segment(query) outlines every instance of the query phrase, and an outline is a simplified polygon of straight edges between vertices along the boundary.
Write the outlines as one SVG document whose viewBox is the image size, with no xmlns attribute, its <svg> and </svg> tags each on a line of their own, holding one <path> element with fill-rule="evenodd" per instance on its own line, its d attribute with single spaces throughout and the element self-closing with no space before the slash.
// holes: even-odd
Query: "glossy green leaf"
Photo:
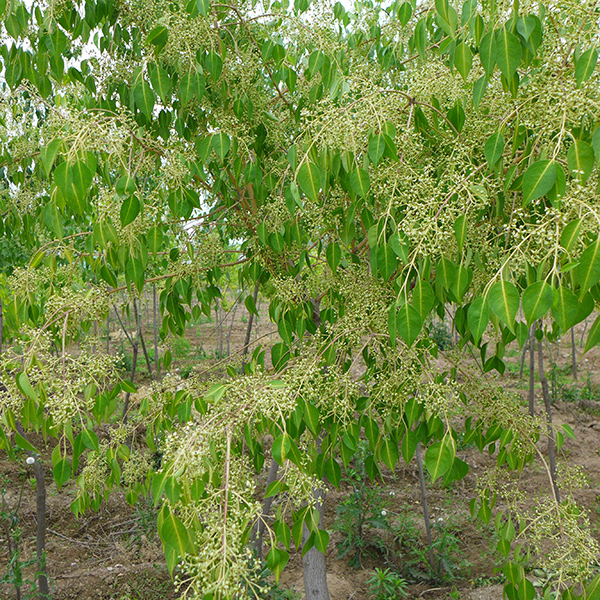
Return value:
<svg viewBox="0 0 600 600">
<path fill-rule="evenodd" d="M 163 544 L 173 549 L 179 557 L 183 556 L 189 549 L 190 543 L 188 533 L 186 528 L 179 518 L 169 509 L 166 504 L 161 511 L 161 519 L 158 520 L 157 527 L 159 535 Z"/>
<path fill-rule="evenodd" d="M 371 161 L 376 167 L 384 154 L 386 145 L 385 143 L 385 139 L 383 134 L 379 134 L 371 138 L 369 142 L 368 149 L 368 154 Z"/>
<path fill-rule="evenodd" d="M 42 213 L 44 222 L 49 229 L 55 234 L 57 238 L 62 239 L 64 232 L 64 219 L 53 201 L 49 201 L 44 208 Z"/>
<path fill-rule="evenodd" d="M 406 303 L 399 308 L 396 319 L 397 331 L 400 336 L 409 347 L 410 347 L 417 338 L 423 325 L 423 321 L 418 311 L 410 303 Z"/>
<path fill-rule="evenodd" d="M 397 13 L 397 16 L 402 26 L 406 26 L 412 15 L 413 11 L 410 2 L 406 1 L 399 6 Z"/>
<path fill-rule="evenodd" d="M 84 428 L 81 432 L 81 439 L 83 444 L 89 449 L 95 451 L 99 451 L 99 445 L 98 438 L 96 434 L 93 430 Z"/>
<path fill-rule="evenodd" d="M 585 345 L 584 354 L 597 345 L 600 341 L 600 314 L 595 320 L 588 334 Z"/>
<path fill-rule="evenodd" d="M 454 65 L 465 81 L 472 67 L 472 62 L 473 56 L 470 47 L 464 41 L 463 43 L 458 44 L 455 50 Z"/>
<path fill-rule="evenodd" d="M 462 252 L 463 249 L 467 231 L 467 219 L 465 214 L 458 217 L 453 226 L 456 241 L 460 252 Z"/>
<path fill-rule="evenodd" d="M 490 318 L 490 309 L 487 302 L 483 296 L 479 296 L 469 306 L 467 314 L 467 323 L 477 345 L 488 325 Z"/>
<path fill-rule="evenodd" d="M 515 318 L 519 308 L 520 298 L 517 288 L 511 283 L 505 280 L 501 280 L 490 288 L 488 295 L 488 301 L 490 308 L 494 314 L 512 330 L 514 329 Z"/>
<path fill-rule="evenodd" d="M 341 247 L 335 242 L 331 242 L 328 246 L 326 250 L 326 259 L 331 269 L 334 273 L 340 263 L 342 255 Z"/>
<path fill-rule="evenodd" d="M 554 319 L 564 334 L 575 324 L 579 306 L 577 298 L 574 293 L 564 286 L 559 286 L 554 293 L 554 302 L 552 308 L 552 312 Z"/>
<path fill-rule="evenodd" d="M 144 282 L 144 272 L 145 270 L 141 261 L 136 258 L 130 258 L 126 264 L 126 277 L 129 283 L 133 283 L 137 289 L 140 294 L 143 290 Z"/>
<path fill-rule="evenodd" d="M 522 308 L 528 325 L 531 326 L 533 322 L 545 315 L 552 306 L 554 298 L 553 290 L 551 286 L 543 281 L 532 283 L 523 293 L 522 298 Z"/>
<path fill-rule="evenodd" d="M 454 281 L 456 274 L 456 266 L 447 258 L 443 257 L 438 263 L 436 271 L 436 281 L 440 283 L 445 290 L 450 290 Z"/>
<path fill-rule="evenodd" d="M 163 103 L 166 104 L 170 102 L 172 93 L 172 82 L 166 70 L 159 65 L 151 63 L 148 68 L 151 83 L 154 90 L 158 95 Z"/>
<path fill-rule="evenodd" d="M 560 240 L 561 245 L 569 252 L 570 252 L 578 238 L 581 230 L 582 221 L 579 219 L 570 222 L 566 225 L 561 235 Z"/>
<path fill-rule="evenodd" d="M 533 201 L 543 196 L 550 191 L 554 184 L 556 179 L 556 166 L 553 160 L 540 160 L 530 165 L 523 175 L 523 206 L 525 207 Z"/>
<path fill-rule="evenodd" d="M 278 582 L 282 571 L 289 561 L 289 553 L 282 549 L 272 546 L 266 557 L 267 565 L 270 570 L 273 574 L 276 582 Z"/>
<path fill-rule="evenodd" d="M 135 104 L 139 111 L 145 115 L 147 119 L 150 119 L 152 115 L 155 101 L 155 96 L 149 84 L 145 80 L 141 79 L 134 85 L 133 92 Z"/>
<path fill-rule="evenodd" d="M 168 29 L 163 24 L 152 29 L 149 33 L 146 39 L 147 43 L 155 46 L 161 48 L 165 46 L 168 40 Z"/>
<path fill-rule="evenodd" d="M 140 211 L 140 203 L 136 195 L 131 195 L 123 201 L 120 211 L 120 215 L 121 225 L 124 227 L 134 221 L 138 215 Z"/>
<path fill-rule="evenodd" d="M 57 154 L 63 142 L 61 138 L 55 138 L 47 145 L 41 148 L 40 153 L 41 160 L 46 176 L 49 176 L 51 170 L 55 160 Z"/>
<path fill-rule="evenodd" d="M 576 269 L 576 276 L 581 289 L 580 298 L 594 285 L 600 280 L 600 235 L 594 243 L 590 244 L 582 254 L 578 265 Z"/>
<path fill-rule="evenodd" d="M 521 44 L 518 37 L 508 31 L 506 27 L 496 31 L 496 62 L 500 70 L 506 79 L 510 81 L 516 72 L 521 60 L 522 53 Z"/>
<path fill-rule="evenodd" d="M 578 87 L 590 78 L 596 66 L 598 58 L 598 51 L 594 48 L 589 48 L 588 50 L 581 54 L 575 63 L 575 76 Z"/>
<path fill-rule="evenodd" d="M 218 156 L 223 160 L 229 151 L 231 146 L 231 139 L 224 132 L 220 132 L 213 135 L 212 140 L 212 146 Z"/>
<path fill-rule="evenodd" d="M 600 162 L 600 127 L 597 127 L 594 131 L 592 138 L 592 146 L 595 154 L 596 162 Z"/>
<path fill-rule="evenodd" d="M 398 443 L 392 439 L 386 438 L 382 440 L 379 450 L 379 455 L 384 464 L 391 470 L 394 471 L 399 458 L 399 450 Z"/>
<path fill-rule="evenodd" d="M 588 143 L 576 139 L 569 149 L 567 155 L 567 161 L 571 175 L 585 183 L 593 168 L 595 161 L 594 150 Z"/>
<path fill-rule="evenodd" d="M 164 235 L 161 228 L 157 226 L 153 226 L 147 231 L 146 236 L 147 245 L 149 250 L 154 254 L 161 250 L 164 238 Z"/>
<path fill-rule="evenodd" d="M 37 404 L 39 404 L 39 399 L 37 394 L 35 390 L 31 384 L 26 372 L 22 370 L 16 377 L 16 381 L 18 389 L 27 397 L 32 400 Z"/>
<path fill-rule="evenodd" d="M 428 316 L 435 303 L 435 295 L 433 289 L 429 283 L 417 277 L 413 291 L 413 296 L 412 301 L 414 306 L 423 320 Z"/>
<path fill-rule="evenodd" d="M 479 47 L 479 54 L 481 63 L 487 76 L 490 77 L 493 72 L 497 57 L 496 38 L 494 31 L 489 31 L 483 38 Z"/>
<path fill-rule="evenodd" d="M 53 477 L 59 489 L 70 479 L 72 470 L 70 462 L 66 458 L 62 458 L 54 467 L 53 472 Z"/>
<path fill-rule="evenodd" d="M 350 177 L 350 183 L 353 190 L 357 195 L 363 198 L 367 198 L 368 193 L 370 186 L 370 179 L 368 174 L 365 170 L 361 168 L 357 168 L 351 172 Z"/>
<path fill-rule="evenodd" d="M 452 466 L 456 452 L 454 443 L 450 435 L 446 435 L 442 441 L 433 444 L 428 447 L 425 456 L 425 465 L 433 481 L 447 473 Z"/>
<path fill-rule="evenodd" d="M 536 17 L 532 15 L 528 15 L 519 19 L 517 23 L 517 30 L 520 35 L 527 41 L 536 28 Z"/>
<path fill-rule="evenodd" d="M 497 132 L 489 137 L 484 148 L 484 154 L 490 168 L 491 169 L 494 167 L 501 157 L 504 151 L 505 143 L 503 136 L 500 132 Z"/>
<path fill-rule="evenodd" d="M 309 162 L 303 163 L 298 172 L 297 179 L 300 187 L 309 200 L 316 202 L 319 197 L 319 193 L 321 185 L 322 171 L 316 164 Z"/>
<path fill-rule="evenodd" d="M 387 280 L 393 275 L 396 270 L 397 264 L 397 259 L 396 254 L 389 243 L 382 243 L 377 250 L 377 260 L 378 268 L 384 279 Z"/>
</svg>

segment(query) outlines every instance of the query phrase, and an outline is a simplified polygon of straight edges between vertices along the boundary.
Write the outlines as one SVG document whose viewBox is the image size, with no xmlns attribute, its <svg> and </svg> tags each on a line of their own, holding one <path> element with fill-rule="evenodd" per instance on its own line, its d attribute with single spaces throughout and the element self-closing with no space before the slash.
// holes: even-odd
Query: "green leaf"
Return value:
<svg viewBox="0 0 600 600">
<path fill-rule="evenodd" d="M 397 331 L 409 348 L 417 338 L 421 330 L 423 323 L 421 316 L 417 310 L 410 303 L 406 303 L 401 306 L 398 312 L 396 321 Z"/>
<path fill-rule="evenodd" d="M 147 43 L 155 46 L 159 49 L 165 46 L 168 40 L 168 29 L 164 25 L 160 25 L 151 30 L 148 35 L 146 39 Z"/>
<path fill-rule="evenodd" d="M 594 285 L 600 280 L 600 237 L 597 237 L 596 242 L 587 247 L 582 254 L 578 265 L 576 269 L 576 276 L 581 289 L 580 298 Z"/>
<path fill-rule="evenodd" d="M 525 207 L 531 202 L 545 195 L 553 186 L 556 179 L 556 166 L 553 160 L 540 160 L 530 165 L 523 175 L 523 206 Z"/>
<path fill-rule="evenodd" d="M 271 450 L 274 460 L 281 466 L 283 466 L 285 460 L 289 455 L 291 450 L 292 444 L 292 439 L 290 435 L 286 432 L 277 437 L 273 442 Z"/>
<path fill-rule="evenodd" d="M 62 458 L 56 465 L 53 470 L 53 477 L 59 489 L 70 479 L 71 475 L 71 464 L 66 458 Z"/>
<path fill-rule="evenodd" d="M 505 143 L 503 136 L 499 131 L 488 138 L 484 148 L 484 154 L 490 168 L 492 170 L 501 157 L 504 151 Z"/>
<path fill-rule="evenodd" d="M 414 306 L 423 320 L 427 317 L 434 305 L 435 301 L 435 295 L 432 286 L 427 282 L 419 278 L 417 278 L 413 292 L 413 296 L 412 301 Z"/>
<path fill-rule="evenodd" d="M 64 222 L 61 214 L 53 201 L 49 201 L 43 209 L 43 217 L 45 225 L 60 239 L 62 239 L 64 232 Z"/>
<path fill-rule="evenodd" d="M 390 244 L 384 243 L 379 246 L 377 253 L 377 261 L 379 270 L 386 281 L 390 279 L 390 278 L 396 270 L 397 264 L 397 257 Z"/>
<path fill-rule="evenodd" d="M 582 221 L 579 219 L 570 222 L 566 225 L 561 235 L 560 240 L 561 245 L 569 252 L 570 252 L 578 238 L 581 229 Z"/>
<path fill-rule="evenodd" d="M 253 296 L 252 295 L 248 295 L 245 300 L 245 305 L 249 313 L 254 314 L 259 317 L 259 314 L 256 307 Z"/>
<path fill-rule="evenodd" d="M 304 420 L 313 435 L 317 436 L 321 430 L 319 409 L 311 403 L 304 401 Z"/>
<path fill-rule="evenodd" d="M 483 38 L 479 47 L 480 60 L 487 76 L 489 78 L 493 72 L 497 57 L 496 42 L 496 37 L 494 32 L 490 30 Z"/>
<path fill-rule="evenodd" d="M 18 389 L 27 397 L 32 400 L 37 404 L 39 404 L 39 399 L 37 394 L 35 390 L 31 384 L 26 372 L 22 370 L 16 377 L 16 381 Z"/>
<path fill-rule="evenodd" d="M 133 194 L 136 190 L 136 186 L 135 179 L 128 174 L 126 174 L 119 178 L 116 184 L 115 189 L 116 193 L 121 197 L 124 197 Z"/>
<path fill-rule="evenodd" d="M 598 162 L 600 162 L 600 127 L 599 127 L 595 129 L 595 130 L 592 137 L 592 144 L 597 163 Z"/>
<path fill-rule="evenodd" d="M 162 247 L 164 236 L 161 228 L 157 226 L 154 226 L 148 230 L 146 234 L 146 239 L 149 250 L 155 255 Z"/>
<path fill-rule="evenodd" d="M 99 445 L 98 438 L 93 430 L 83 428 L 81 432 L 81 438 L 84 445 L 89 449 L 93 451 L 99 451 Z"/>
<path fill-rule="evenodd" d="M 467 219 L 465 214 L 459 216 L 455 222 L 453 227 L 458 247 L 460 252 L 463 250 L 464 242 L 466 238 L 467 226 Z"/>
<path fill-rule="evenodd" d="M 519 293 L 516 287 L 506 280 L 501 280 L 490 288 L 488 295 L 488 302 L 493 313 L 513 331 L 517 312 L 519 308 L 520 300 Z"/>
<path fill-rule="evenodd" d="M 195 96 L 199 100 L 201 99 L 204 93 L 205 83 L 204 76 L 196 72 L 188 72 L 181 77 L 179 84 L 179 98 L 183 106 L 187 106 Z"/>
<path fill-rule="evenodd" d="M 574 293 L 564 286 L 559 286 L 554 292 L 554 302 L 552 308 L 552 312 L 553 316 L 563 333 L 566 333 L 575 323 L 577 316 L 579 305 L 577 298 Z"/>
<path fill-rule="evenodd" d="M 128 281 L 128 283 L 134 283 L 137 289 L 140 294 L 143 290 L 144 282 L 144 269 L 143 265 L 139 259 L 135 258 L 130 258 L 126 264 L 126 278 Z"/>
<path fill-rule="evenodd" d="M 466 43 L 462 42 L 455 48 L 454 65 L 465 81 L 471 69 L 473 56 L 470 47 Z"/>
<path fill-rule="evenodd" d="M 166 70 L 158 65 L 151 63 L 148 68 L 151 84 L 165 106 L 170 102 L 172 93 L 172 82 Z"/>
<path fill-rule="evenodd" d="M 475 344 L 478 343 L 486 329 L 490 318 L 490 309 L 484 297 L 479 296 L 469 306 L 467 314 L 467 322 L 474 339 Z"/>
<path fill-rule="evenodd" d="M 317 529 L 314 533 L 314 547 L 325 555 L 329 541 L 329 533 L 325 530 L 321 529 Z"/>
<path fill-rule="evenodd" d="M 430 445 L 427 450 L 425 456 L 425 461 L 426 467 L 431 477 L 432 481 L 434 481 L 448 472 L 451 467 L 455 457 L 455 447 L 452 439 L 450 435 L 446 435 L 442 441 Z"/>
<path fill-rule="evenodd" d="M 225 157 L 229 151 L 231 145 L 231 141 L 229 137 L 225 134 L 222 131 L 212 136 L 212 146 L 216 153 L 221 159 L 223 161 Z"/>
<path fill-rule="evenodd" d="M 532 323 L 545 315 L 552 306 L 554 299 L 553 287 L 543 281 L 532 283 L 523 293 L 522 300 L 522 307 L 528 325 L 531 326 Z"/>
<path fill-rule="evenodd" d="M 54 138 L 48 145 L 41 148 L 40 152 L 40 156 L 41 160 L 46 176 L 49 176 L 51 170 L 55 160 L 57 154 L 62 144 L 62 139 L 58 138 Z"/>
<path fill-rule="evenodd" d="M 478 108 L 487 88 L 487 79 L 485 75 L 478 79 L 475 83 L 473 87 L 473 103 L 476 109 Z"/>
<path fill-rule="evenodd" d="M 122 228 L 134 221 L 138 215 L 140 211 L 140 203 L 138 199 L 135 195 L 131 195 L 123 201 L 120 211 L 120 217 Z"/>
<path fill-rule="evenodd" d="M 594 149 L 588 144 L 580 140 L 576 140 L 573 145 L 569 148 L 567 155 L 567 161 L 571 175 L 585 183 L 593 168 L 595 162 Z"/>
<path fill-rule="evenodd" d="M 335 272 L 341 260 L 342 253 L 341 248 L 336 242 L 331 242 L 328 246 L 326 250 L 326 258 L 331 270 Z"/>
<path fill-rule="evenodd" d="M 311 162 L 304 162 L 298 171 L 297 180 L 300 187 L 309 200 L 314 202 L 318 201 L 321 184 L 322 171 L 317 165 Z"/>
<path fill-rule="evenodd" d="M 285 550 L 272 546 L 266 558 L 268 567 L 275 577 L 275 581 L 278 582 L 282 571 L 289 561 L 289 553 Z"/>
<path fill-rule="evenodd" d="M 517 30 L 520 35 L 527 41 L 536 28 L 536 24 L 537 18 L 529 14 L 528 16 L 520 18 L 517 23 Z"/>
<path fill-rule="evenodd" d="M 501 29 L 496 31 L 496 63 L 507 81 L 510 81 L 516 72 L 521 60 L 522 53 L 521 44 L 518 37 L 508 31 L 505 26 Z"/>
<path fill-rule="evenodd" d="M 600 314 L 595 320 L 588 334 L 584 351 L 584 354 L 597 345 L 600 341 Z"/>
<path fill-rule="evenodd" d="M 408 465 L 414 454 L 417 447 L 418 440 L 416 434 L 412 430 L 408 429 L 402 440 L 401 445 L 401 449 L 402 455 L 406 464 Z"/>
<path fill-rule="evenodd" d="M 342 474 L 341 468 L 336 460 L 332 456 L 325 462 L 324 469 L 324 473 L 327 478 L 332 485 L 338 489 L 339 489 L 339 484 L 341 480 Z"/>
<path fill-rule="evenodd" d="M 584 82 L 589 79 L 593 72 L 597 63 L 598 55 L 596 48 L 589 48 L 588 50 L 581 54 L 575 63 L 575 76 L 578 87 Z"/>
<path fill-rule="evenodd" d="M 151 117 L 154 107 L 155 99 L 154 93 L 150 86 L 144 79 L 140 79 L 134 87 L 133 92 L 135 104 L 139 111 L 143 113 L 149 121 Z"/>
<path fill-rule="evenodd" d="M 370 179 L 368 174 L 365 170 L 361 168 L 356 168 L 350 175 L 350 183 L 353 190 L 357 195 L 363 198 L 367 198 L 368 193 L 370 185 Z"/>
<path fill-rule="evenodd" d="M 456 267 L 451 261 L 444 257 L 438 262 L 436 273 L 436 279 L 442 286 L 445 290 L 450 290 L 454 281 L 456 274 Z"/>
<path fill-rule="evenodd" d="M 379 134 L 371 138 L 368 145 L 368 154 L 371 161 L 376 167 L 379 162 L 385 151 L 386 146 L 385 139 L 383 134 Z"/>
<path fill-rule="evenodd" d="M 406 1 L 400 5 L 397 12 L 397 16 L 400 22 L 403 27 L 407 24 L 411 17 L 413 12 L 410 2 Z"/>
<path fill-rule="evenodd" d="M 399 450 L 398 443 L 392 439 L 386 437 L 382 442 L 379 450 L 379 454 L 381 459 L 384 463 L 390 470 L 394 471 L 394 470 L 399 458 Z"/>
<path fill-rule="evenodd" d="M 161 517 L 157 522 L 159 536 L 164 545 L 169 547 L 176 552 L 177 556 L 181 557 L 187 552 L 190 545 L 190 541 L 186 527 L 165 504 L 161 512 Z"/>
</svg>

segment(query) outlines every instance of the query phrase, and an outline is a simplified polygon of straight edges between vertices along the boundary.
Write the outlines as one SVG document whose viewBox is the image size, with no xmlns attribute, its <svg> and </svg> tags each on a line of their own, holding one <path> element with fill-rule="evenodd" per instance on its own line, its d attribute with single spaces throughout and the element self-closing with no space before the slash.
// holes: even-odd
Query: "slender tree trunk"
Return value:
<svg viewBox="0 0 600 600">
<path fill-rule="evenodd" d="M 132 344 L 133 348 L 132 364 L 132 368 L 130 377 L 130 381 L 134 384 L 134 381 L 137 364 L 139 349 L 139 341 L 141 326 L 141 321 L 139 321 L 137 325 L 137 329 L 136 336 Z M 130 392 L 127 392 L 123 408 L 122 419 L 125 424 L 127 421 L 127 415 L 129 406 L 130 398 Z M 137 319 L 137 309 L 135 306 L 136 301 L 134 297 L 134 310 Z"/>
<path fill-rule="evenodd" d="M 140 302 L 140 309 L 138 314 L 137 304 L 134 298 L 134 313 L 136 320 L 138 324 L 138 337 L 141 344 L 147 367 L 149 376 L 151 379 L 152 375 L 152 369 L 150 360 L 148 354 L 143 335 L 142 328 L 141 312 L 142 310 L 141 299 Z"/>
<path fill-rule="evenodd" d="M 231 355 L 230 354 L 230 343 L 232 331 L 235 321 L 235 317 L 239 304 L 238 300 L 244 293 L 244 289 L 242 291 L 236 300 L 233 309 L 231 313 L 231 323 L 228 330 L 227 337 L 227 356 Z"/>
<path fill-rule="evenodd" d="M 584 324 L 584 328 L 581 335 L 580 342 L 579 344 L 580 348 L 583 348 L 584 344 L 584 340 L 585 334 L 587 330 L 588 324 L 588 320 L 586 317 Z"/>
<path fill-rule="evenodd" d="M 154 344 L 154 352 L 155 364 L 157 379 L 160 380 L 161 376 L 160 371 L 160 367 L 158 351 L 158 337 L 157 314 L 157 305 L 156 284 L 153 284 L 153 322 Z"/>
<path fill-rule="evenodd" d="M 46 571 L 45 543 L 46 533 L 46 492 L 43 463 L 39 460 L 39 456 L 29 451 L 28 455 L 34 459 L 33 467 L 36 484 L 36 545 L 37 567 L 38 598 L 45 600 L 51 598 Z M 26 435 L 21 423 L 17 421 L 16 428 L 19 434 L 26 440 Z"/>
<path fill-rule="evenodd" d="M 529 366 L 529 395 L 528 397 L 529 413 L 532 417 L 535 416 L 535 400 L 534 396 L 535 372 L 535 325 L 531 325 L 529 332 L 529 359 L 530 357 Z"/>
<path fill-rule="evenodd" d="M 430 518 L 428 508 L 426 488 L 424 474 L 423 464 L 421 452 L 421 442 L 418 442 L 416 450 L 416 454 L 421 492 L 421 498 L 428 548 L 428 558 L 431 569 L 435 571 L 435 564 L 432 547 L 432 538 Z"/>
<path fill-rule="evenodd" d="M 574 380 L 578 380 L 577 363 L 576 344 L 574 326 L 571 329 L 571 335 L 572 357 L 572 372 Z"/>
<path fill-rule="evenodd" d="M 523 348 L 520 361 L 519 380 L 522 381 L 524 372 L 524 366 L 526 357 L 529 350 L 529 345 L 530 344 L 526 343 Z"/>
<path fill-rule="evenodd" d="M 548 385 L 544 370 L 543 357 L 543 344 L 541 339 L 538 343 L 538 366 L 544 401 L 547 421 L 548 447 L 548 452 L 550 473 L 556 501 L 560 503 L 560 494 L 556 478 L 555 449 L 554 432 L 552 422 L 552 410 Z"/>
<path fill-rule="evenodd" d="M 327 575 L 325 557 L 323 553 L 313 546 L 302 558 L 304 584 L 305 588 L 306 600 L 330 600 L 327 582 Z M 319 514 L 319 524 L 323 524 L 324 512 L 325 493 L 323 489 L 313 489 L 313 494 Z M 303 546 L 310 534 L 308 528 L 304 524 L 303 529 Z"/>
<path fill-rule="evenodd" d="M 110 353 L 110 307 L 109 310 L 106 320 L 106 354 L 109 355 Z"/>
<path fill-rule="evenodd" d="M 261 516 L 253 528 L 251 538 L 254 539 L 256 556 L 258 561 L 262 561 L 263 541 L 264 533 L 266 525 L 265 521 L 270 513 L 271 507 L 275 496 L 264 497 L 261 513 Z M 272 459 L 265 486 L 265 490 L 276 480 L 279 467 L 278 463 L 273 459 Z"/>
<path fill-rule="evenodd" d="M 34 472 L 36 483 L 36 543 L 39 597 L 45 600 L 50 598 L 50 593 L 46 571 L 45 541 L 46 527 L 46 492 L 44 474 L 44 468 L 41 462 L 36 459 L 34 466 Z"/>
</svg>

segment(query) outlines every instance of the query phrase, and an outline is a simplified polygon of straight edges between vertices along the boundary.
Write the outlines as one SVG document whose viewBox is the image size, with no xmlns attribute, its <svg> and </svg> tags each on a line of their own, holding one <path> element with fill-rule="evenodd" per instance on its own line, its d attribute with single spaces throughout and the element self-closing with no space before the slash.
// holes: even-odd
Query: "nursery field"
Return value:
<svg viewBox="0 0 600 600">
<path fill-rule="evenodd" d="M 469 465 L 469 473 L 461 480 L 447 486 L 427 480 L 427 497 L 433 544 L 427 545 L 417 461 L 399 462 L 395 472 L 383 468 L 381 477 L 371 483 L 365 470 L 361 446 L 345 472 L 338 491 L 330 485 L 325 504 L 325 527 L 331 536 L 326 558 L 331 600 L 417 598 L 501 599 L 503 577 L 494 529 L 470 514 L 469 503 L 477 493 L 477 482 L 496 461 L 496 457 L 479 451 L 473 444 L 459 444 L 457 455 Z M 168 600 L 179 596 L 168 572 L 156 524 L 157 509 L 150 500 L 141 499 L 131 508 L 122 493 L 114 493 L 98 509 L 75 518 L 69 507 L 77 490 L 73 480 L 59 491 L 50 474 L 47 478 L 47 570 L 54 599 Z M 582 356 L 580 342 L 586 323 L 575 328 L 577 379 L 572 374 L 571 336 L 544 346 L 546 373 L 549 383 L 556 429 L 567 423 L 576 437 L 566 439 L 556 462 L 579 465 L 588 479 L 587 485 L 575 492 L 575 499 L 587 512 L 593 536 L 600 541 L 600 377 L 600 353 L 597 348 Z M 0 563 L 5 582 L 0 588 L 0 599 L 29 598 L 34 585 L 36 497 L 32 468 L 23 462 L 17 465 L 0 453 Z M 203 315 L 184 338 L 171 339 L 168 345 L 173 357 L 171 372 L 185 380 L 241 350 L 247 333 L 249 314 L 243 305 L 236 307 L 232 298 L 227 309 L 209 318 Z M 520 374 L 522 355 L 515 341 L 507 350 L 505 374 L 495 377 L 504 388 L 522 396 L 522 410 L 527 411 L 529 355 Z M 263 597 L 275 600 L 304 598 L 301 553 L 295 552 L 277 584 Z M 527 468 L 517 477 L 520 488 L 533 499 L 548 492 L 547 475 L 537 468 Z M 110 322 L 109 351 L 119 355 L 124 375 L 131 369 L 132 352 L 122 328 Z M 258 303 L 260 318 L 255 321 L 250 340 L 268 345 L 277 333 L 267 316 L 266 303 Z M 438 361 L 443 362 L 445 353 L 454 351 L 454 335 L 446 323 L 438 320 L 429 327 L 440 348 Z M 148 341 L 153 337 L 151 297 L 142 305 L 143 331 Z M 145 361 L 140 356 L 136 380 L 141 398 L 150 382 Z M 43 449 L 42 460 L 49 465 L 53 446 L 34 436 L 30 440 Z M 553 575 L 532 565 L 529 574 L 533 581 L 543 581 Z M 535 392 L 537 413 L 543 410 L 539 379 L 536 373 Z M 15 563 L 8 564 L 11 557 L 21 566 L 20 597 L 17 593 Z M 259 496 L 264 490 L 267 467 L 257 476 Z M 281 499 L 276 496 L 273 511 Z"/>
</svg>

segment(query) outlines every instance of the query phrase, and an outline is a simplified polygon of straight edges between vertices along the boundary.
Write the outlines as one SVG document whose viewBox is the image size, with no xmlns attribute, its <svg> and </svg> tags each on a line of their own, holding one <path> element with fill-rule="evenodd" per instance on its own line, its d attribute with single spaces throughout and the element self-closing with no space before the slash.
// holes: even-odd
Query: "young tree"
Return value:
<svg viewBox="0 0 600 600">
<path fill-rule="evenodd" d="M 532 419 L 503 391 L 472 375 L 459 354 L 446 356 L 443 370 L 433 368 L 437 347 L 429 334 L 430 315 L 451 312 L 461 345 L 478 349 L 481 370 L 504 372 L 503 348 L 516 339 L 522 348 L 534 321 L 547 319 L 538 333 L 552 339 L 586 318 L 600 299 L 600 257 L 597 161 L 600 157 L 598 54 L 598 9 L 594 2 L 483 2 L 358 2 L 350 9 L 338 2 L 167 2 L 151 0 L 3 3 L 3 168 L 3 230 L 28 250 L 29 262 L 9 277 L 5 339 L 15 341 L 4 357 L 4 380 L 13 393 L 2 397 L 3 446 L 19 421 L 62 440 L 53 462 L 55 479 L 66 482 L 83 450 L 89 449 L 74 512 L 97 506 L 108 489 L 124 480 L 131 503 L 148 490 L 161 505 L 158 526 L 170 569 L 178 568 L 183 593 L 196 597 L 243 598 L 258 586 L 250 535 L 258 518 L 265 521 L 271 534 L 266 563 L 277 577 L 294 546 L 322 559 L 329 537 L 318 516 L 326 486 L 337 486 L 362 437 L 368 440 L 367 472 L 374 480 L 382 467 L 411 460 L 419 442 L 426 448 L 424 462 L 432 480 L 463 478 L 469 467 L 456 456 L 456 417 L 465 417 L 465 435 L 482 449 L 497 441 L 499 474 L 544 457 L 535 442 L 542 435 L 555 436 L 552 426 Z M 111 367 L 108 356 L 68 353 L 69 343 L 91 344 L 90 323 L 105 319 L 119 291 L 135 300 L 148 284 L 159 285 L 164 338 L 184 333 L 191 316 L 210 315 L 227 269 L 240 269 L 240 286 L 267 294 L 280 339 L 272 348 L 229 358 L 226 371 L 182 383 L 166 376 L 104 443 L 97 442 L 92 424 L 112 419 L 119 391 L 133 389 L 127 381 L 99 394 Z M 532 519 L 513 497 L 509 509 L 497 519 L 510 597 L 532 598 L 533 586 L 524 578 L 522 547 L 541 560 L 543 539 L 553 539 L 545 565 L 557 571 L 557 590 L 587 578 L 597 550 L 567 488 L 549 466 L 549 494 Z M 272 521 L 262 514 L 254 477 L 268 454 L 281 468 L 264 495 L 288 492 Z M 472 507 L 488 522 L 500 487 L 489 484 Z M 149 449 L 162 455 L 161 469 L 155 474 L 135 434 L 143 423 Z M 589 332 L 586 350 L 600 340 L 598 319 Z M 256 293 L 247 297 L 246 308 L 255 313 Z M 323 585 L 312 597 L 327 598 Z"/>
</svg>

